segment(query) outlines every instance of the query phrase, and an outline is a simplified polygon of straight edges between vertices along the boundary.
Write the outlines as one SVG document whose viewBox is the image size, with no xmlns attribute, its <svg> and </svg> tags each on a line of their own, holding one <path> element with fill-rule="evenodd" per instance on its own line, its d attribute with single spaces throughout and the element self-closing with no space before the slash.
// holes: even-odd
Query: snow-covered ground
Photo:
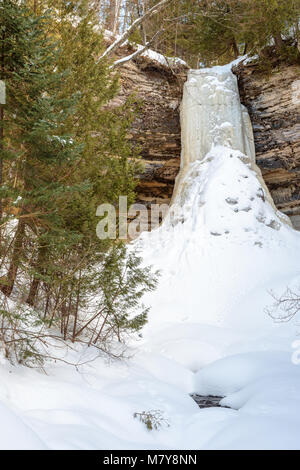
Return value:
<svg viewBox="0 0 300 470">
<path fill-rule="evenodd" d="M 269 350 L 230 356 L 211 364 L 195 373 L 161 354 L 139 351 L 132 360 L 122 363 L 109 365 L 100 359 L 88 366 L 81 367 L 79 372 L 69 366 L 56 365 L 48 369 L 47 376 L 32 370 L 10 367 L 6 364 L 1 365 L 0 410 L 1 416 L 0 441 L 2 449 L 203 449 L 298 449 L 300 440 L 299 422 L 300 408 L 299 389 L 300 385 L 299 366 L 292 365 L 290 352 L 282 352 Z M 213 408 L 201 410 L 187 393 L 196 390 L 200 393 L 210 393 L 227 396 L 222 403 L 232 408 Z M 160 409 L 166 421 L 159 430 L 148 431 L 144 424 L 133 418 L 133 413 Z M 206 328 L 206 340 L 209 341 L 209 332 Z M 225 337 L 225 333 L 219 331 L 219 335 Z"/>
<path fill-rule="evenodd" d="M 252 132 L 247 113 L 240 105 L 236 80 L 228 67 L 191 72 L 185 88 L 182 112 L 183 120 L 183 147 L 182 164 L 175 191 L 172 208 L 160 228 L 139 238 L 132 248 L 140 250 L 146 263 L 161 269 L 159 288 L 144 300 L 153 307 L 141 339 L 130 346 L 130 359 L 108 363 L 103 357 L 76 368 L 59 362 L 47 367 L 47 374 L 22 367 L 12 367 L 4 359 L 0 365 L 0 447 L 5 448 L 98 449 L 300 449 L 300 359 L 297 318 L 288 323 L 275 323 L 265 309 L 273 303 L 270 291 L 281 294 L 287 286 L 297 288 L 300 284 L 299 252 L 300 234 L 291 228 L 286 218 L 276 210 L 255 163 Z M 224 407 L 200 410 L 189 394 L 193 393 L 222 396 Z M 149 431 L 133 414 L 159 410 L 163 418 L 160 429 Z M 67 351 L 65 359 L 83 362 L 93 358 L 94 350 Z"/>
</svg>

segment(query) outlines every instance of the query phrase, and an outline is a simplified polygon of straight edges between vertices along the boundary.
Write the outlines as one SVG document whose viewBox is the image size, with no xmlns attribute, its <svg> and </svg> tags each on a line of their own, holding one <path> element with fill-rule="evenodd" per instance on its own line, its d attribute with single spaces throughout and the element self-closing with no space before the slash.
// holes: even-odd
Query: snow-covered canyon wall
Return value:
<svg viewBox="0 0 300 470">
<path fill-rule="evenodd" d="M 134 95 L 140 104 L 140 109 L 129 135 L 133 145 L 139 147 L 145 171 L 140 176 L 137 190 L 138 202 L 150 207 L 150 203 L 165 204 L 170 204 L 175 180 L 179 170 L 181 147 L 180 108 L 182 97 L 183 86 L 187 76 L 187 67 L 181 63 L 175 64 L 171 68 L 149 56 L 140 56 L 135 59 L 126 63 L 119 69 L 120 75 L 120 91 L 117 97 L 113 100 L 113 104 L 123 103 L 128 97 Z M 128 45 L 120 49 L 120 57 L 133 52 Z"/>
</svg>

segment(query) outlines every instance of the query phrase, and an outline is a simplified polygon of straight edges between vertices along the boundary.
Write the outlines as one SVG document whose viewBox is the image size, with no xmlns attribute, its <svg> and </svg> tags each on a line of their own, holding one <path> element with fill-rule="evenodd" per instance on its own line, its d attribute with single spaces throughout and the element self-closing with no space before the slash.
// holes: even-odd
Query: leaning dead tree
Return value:
<svg viewBox="0 0 300 470">
<path fill-rule="evenodd" d="M 153 38 L 149 41 L 143 46 L 137 49 L 135 52 L 120 59 L 115 61 L 111 66 L 110 68 L 112 69 L 121 66 L 125 63 L 139 56 L 149 49 L 149 48 L 155 40 L 162 32 L 162 30 L 160 30 L 152 37 Z"/>
<path fill-rule="evenodd" d="M 98 59 L 97 62 L 98 63 L 105 59 L 109 58 L 114 52 L 126 42 L 132 33 L 146 21 L 159 12 L 166 6 L 175 0 L 161 0 L 154 6 L 148 10 L 140 17 L 135 20 L 124 33 L 115 40 L 104 52 Z M 163 30 L 163 27 L 160 30 L 156 32 L 152 39 L 149 40 L 146 45 L 135 52 L 135 53 L 127 56 L 122 59 L 115 62 L 112 67 L 123 64 L 128 61 L 141 54 L 150 47 L 154 40 Z"/>
</svg>

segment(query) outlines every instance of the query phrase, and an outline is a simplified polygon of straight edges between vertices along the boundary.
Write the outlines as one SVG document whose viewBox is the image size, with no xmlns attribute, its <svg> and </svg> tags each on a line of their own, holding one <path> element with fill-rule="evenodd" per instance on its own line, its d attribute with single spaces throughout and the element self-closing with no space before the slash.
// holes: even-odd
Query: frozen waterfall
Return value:
<svg viewBox="0 0 300 470">
<path fill-rule="evenodd" d="M 189 72 L 188 79 L 184 87 L 184 93 L 181 110 L 183 165 L 186 165 L 196 160 L 201 160 L 210 150 L 213 145 L 224 145 L 248 155 L 254 162 L 255 156 L 254 142 L 252 128 L 247 109 L 241 104 L 236 76 L 232 73 L 230 68 L 222 67 L 216 67 L 211 69 L 193 70 Z"/>
<path fill-rule="evenodd" d="M 299 248 L 300 235 L 290 227 L 288 218 L 277 210 L 255 162 L 255 152 L 251 122 L 247 110 L 240 102 L 237 80 L 230 66 L 190 71 L 185 85 L 181 110 L 182 132 L 182 146 L 181 169 L 177 178 L 171 207 L 161 226 L 149 233 L 143 233 L 133 245 L 134 249 L 140 249 L 146 264 L 153 266 L 161 271 L 158 289 L 144 300 L 152 307 L 149 319 L 149 328 L 153 333 L 153 325 L 163 330 L 163 325 L 174 332 L 174 344 L 166 346 L 175 357 L 178 340 L 189 343 L 187 349 L 195 357 L 189 331 L 197 331 L 195 324 L 225 325 L 229 327 L 234 325 L 246 330 L 270 323 L 263 310 L 270 301 L 269 290 L 280 281 L 289 284 L 289 277 L 298 272 L 298 264 L 294 254 Z M 253 291 L 260 292 L 260 296 L 253 296 Z"/>
<path fill-rule="evenodd" d="M 214 146 L 222 146 L 237 150 L 249 158 L 252 169 L 256 172 L 260 183 L 263 187 L 266 197 L 276 212 L 272 198 L 263 180 L 260 170 L 255 163 L 255 149 L 253 131 L 247 108 L 241 104 L 238 86 L 237 78 L 232 72 L 230 65 L 189 71 L 188 78 L 184 86 L 184 90 L 181 111 L 182 146 L 181 167 L 176 183 L 173 198 L 181 191 L 185 176 L 192 162 L 202 160 Z M 284 222 L 289 223 L 288 219 L 284 217 Z"/>
</svg>

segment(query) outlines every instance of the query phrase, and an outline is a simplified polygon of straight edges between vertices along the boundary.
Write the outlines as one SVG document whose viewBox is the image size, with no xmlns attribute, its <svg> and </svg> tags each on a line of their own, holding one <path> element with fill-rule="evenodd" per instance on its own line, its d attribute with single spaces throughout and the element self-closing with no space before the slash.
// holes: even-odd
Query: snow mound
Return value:
<svg viewBox="0 0 300 470">
<path fill-rule="evenodd" d="M 44 450 L 47 448 L 35 433 L 23 422 L 21 418 L 2 403 L 0 401 L 0 415 L 1 419 L 0 434 L 0 450 Z"/>
<path fill-rule="evenodd" d="M 299 269 L 295 254 L 300 246 L 300 235 L 287 224 L 284 216 L 275 210 L 264 187 L 261 183 L 250 159 L 239 151 L 219 146 L 213 148 L 204 159 L 191 163 L 180 185 L 180 189 L 162 226 L 150 233 L 143 234 L 133 247 L 140 249 L 147 264 L 152 264 L 162 272 L 158 289 L 145 300 L 152 305 L 148 330 L 154 325 L 161 327 L 165 323 L 183 322 L 194 323 L 204 323 L 217 326 L 239 326 L 248 329 L 272 322 L 264 312 L 264 308 L 272 302 L 271 296 L 266 294 L 279 283 L 283 289 L 295 277 L 299 276 Z M 255 306 L 256 311 L 248 312 L 252 301 L 241 303 L 256 289 L 262 289 L 261 303 Z"/>
<path fill-rule="evenodd" d="M 300 369 L 291 363 L 290 355 L 277 351 L 268 351 L 236 355 L 217 361 L 195 374 L 195 390 L 200 394 L 212 394 L 226 397 L 221 401 L 221 405 L 238 410 L 238 414 L 225 414 L 224 426 L 213 437 L 206 445 L 206 449 L 275 449 L 299 449 L 299 432 L 300 400 L 298 391 L 300 384 Z M 215 421 L 213 416 L 211 421 Z"/>
<path fill-rule="evenodd" d="M 224 236 L 228 240 L 239 244 L 245 242 L 251 244 L 262 246 L 264 241 L 268 245 L 278 239 L 273 232 L 281 229 L 286 232 L 284 215 L 275 210 L 269 201 L 269 195 L 261 184 L 256 173 L 252 168 L 251 159 L 239 151 L 220 146 L 212 149 L 203 160 L 191 163 L 180 192 L 174 202 L 163 228 L 153 235 L 154 239 L 158 234 L 164 239 L 165 226 L 169 224 L 168 231 L 178 225 L 182 224 L 186 234 L 186 239 L 190 239 L 195 234 L 200 238 L 206 238 Z M 282 241 L 286 235 L 279 235 Z"/>
<path fill-rule="evenodd" d="M 264 378 L 274 377 L 284 370 L 286 374 L 298 371 L 298 378 L 300 381 L 300 371 L 291 363 L 291 354 L 275 351 L 267 351 L 263 352 L 255 352 L 230 356 L 219 360 L 209 365 L 196 373 L 194 377 L 195 382 L 195 392 L 200 395 L 225 396 L 239 391 L 250 384 Z M 225 400 L 222 404 L 233 405 L 232 400 Z"/>
</svg>

